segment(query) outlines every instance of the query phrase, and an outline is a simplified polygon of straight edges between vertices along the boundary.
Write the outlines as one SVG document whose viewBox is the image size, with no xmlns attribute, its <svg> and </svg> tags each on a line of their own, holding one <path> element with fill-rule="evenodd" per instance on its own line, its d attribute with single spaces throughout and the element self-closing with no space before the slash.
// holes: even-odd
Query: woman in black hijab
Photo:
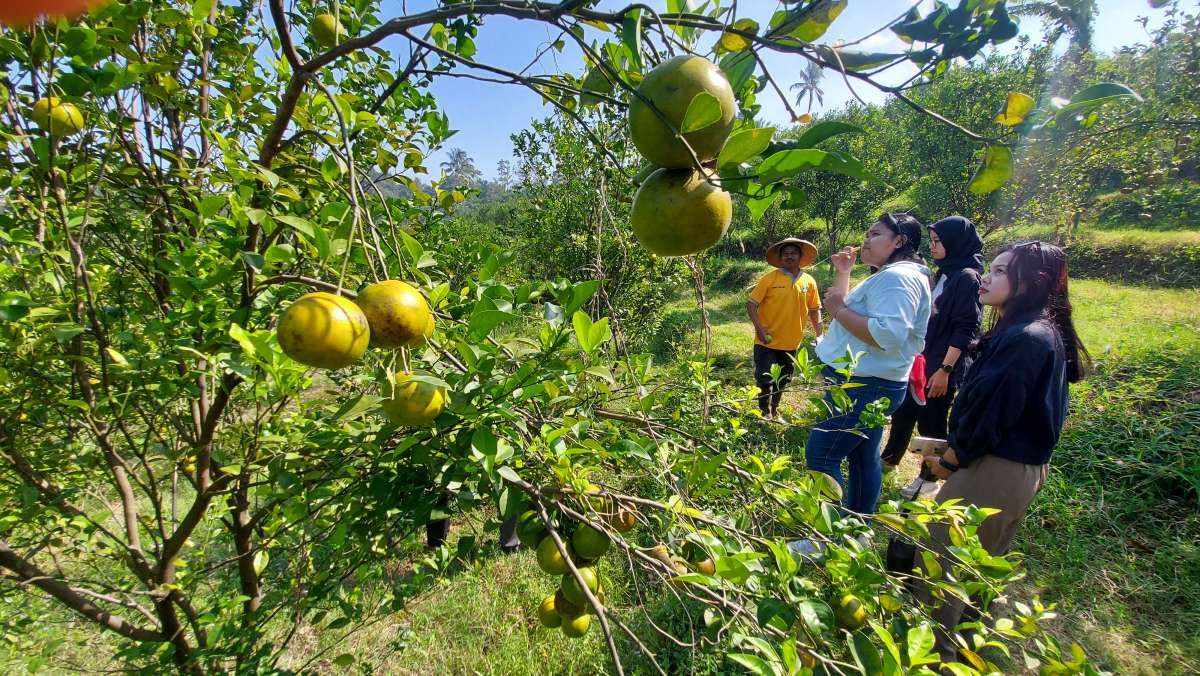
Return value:
<svg viewBox="0 0 1200 676">
<path fill-rule="evenodd" d="M 931 252 L 937 271 L 932 280 L 933 305 L 923 350 L 927 388 L 925 393 L 911 393 L 892 417 L 889 438 L 881 457 L 886 466 L 898 466 L 909 443 L 915 426 L 922 436 L 943 439 L 947 436 L 947 419 L 954 395 L 966 366 L 961 358 L 971 343 L 979 337 L 982 314 L 979 292 L 983 267 L 981 252 L 982 242 L 972 222 L 960 216 L 951 216 L 929 225 Z M 922 481 L 918 478 L 902 491 L 906 497 L 913 497 Z M 926 400 L 923 406 L 913 394 L 924 394 Z M 928 489 L 936 489 L 936 482 L 929 481 Z"/>
</svg>

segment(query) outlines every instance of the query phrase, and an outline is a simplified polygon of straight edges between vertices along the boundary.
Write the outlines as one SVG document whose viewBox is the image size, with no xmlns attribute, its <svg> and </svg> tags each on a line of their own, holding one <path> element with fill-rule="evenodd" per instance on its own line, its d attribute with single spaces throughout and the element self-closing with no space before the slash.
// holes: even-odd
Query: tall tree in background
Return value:
<svg viewBox="0 0 1200 676">
<path fill-rule="evenodd" d="M 457 188 L 477 187 L 482 177 L 481 172 L 476 168 L 471 157 L 462 148 L 453 148 L 448 151 L 448 159 L 442 162 L 440 166 L 446 174 L 445 185 Z"/>
</svg>

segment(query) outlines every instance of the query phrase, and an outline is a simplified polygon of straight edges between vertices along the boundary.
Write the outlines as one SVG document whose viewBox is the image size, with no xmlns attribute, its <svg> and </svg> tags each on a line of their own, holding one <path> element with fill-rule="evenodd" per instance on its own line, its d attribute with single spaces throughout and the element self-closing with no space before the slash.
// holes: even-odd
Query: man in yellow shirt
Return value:
<svg viewBox="0 0 1200 676">
<path fill-rule="evenodd" d="M 801 269 L 816 261 L 817 249 L 811 242 L 795 238 L 787 238 L 769 247 L 766 253 L 766 261 L 776 268 L 761 278 L 750 293 L 746 311 L 756 333 L 753 355 L 755 381 L 760 390 L 758 405 L 764 417 L 776 417 L 783 389 L 794 370 L 794 357 L 804 338 L 806 318 L 811 325 L 815 336 L 820 337 L 822 333 L 820 297 L 815 280 Z M 771 367 L 776 364 L 780 365 L 780 377 L 777 383 L 771 378 Z"/>
</svg>

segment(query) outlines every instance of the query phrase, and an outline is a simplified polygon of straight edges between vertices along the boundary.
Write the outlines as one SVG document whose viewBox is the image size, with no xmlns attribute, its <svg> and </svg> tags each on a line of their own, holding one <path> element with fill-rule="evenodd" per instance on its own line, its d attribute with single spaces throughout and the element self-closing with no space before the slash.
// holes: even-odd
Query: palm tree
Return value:
<svg viewBox="0 0 1200 676">
<path fill-rule="evenodd" d="M 819 105 L 823 105 L 823 93 L 819 86 L 819 82 L 824 74 L 824 69 L 815 62 L 809 62 L 800 77 L 799 81 L 792 85 L 789 90 L 797 92 L 795 103 L 798 107 L 802 105 L 802 101 L 807 95 L 808 99 L 807 109 L 811 111 L 814 99 Z"/>
<path fill-rule="evenodd" d="M 446 174 L 445 183 L 451 187 L 458 188 L 476 186 L 481 178 L 481 174 L 466 151 L 460 148 L 453 148 L 448 151 L 447 160 L 442 162 L 440 166 Z"/>
</svg>

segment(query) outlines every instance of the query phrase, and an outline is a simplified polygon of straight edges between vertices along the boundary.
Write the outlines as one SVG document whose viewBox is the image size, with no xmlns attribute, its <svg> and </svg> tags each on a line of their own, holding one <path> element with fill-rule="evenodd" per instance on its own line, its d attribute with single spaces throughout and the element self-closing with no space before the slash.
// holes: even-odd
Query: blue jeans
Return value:
<svg viewBox="0 0 1200 676">
<path fill-rule="evenodd" d="M 845 391 L 854 404 L 852 410 L 842 415 L 835 415 L 815 425 L 807 440 L 805 448 L 807 467 L 834 477 L 843 488 L 843 504 L 846 509 L 859 513 L 871 514 L 875 511 L 881 488 L 882 470 L 879 452 L 883 433 L 882 427 L 863 428 L 859 417 L 868 404 L 885 397 L 890 401 L 883 415 L 890 415 L 899 407 L 907 393 L 908 383 L 869 377 L 852 377 L 851 382 L 860 385 Z M 844 383 L 846 378 L 827 367 L 823 372 L 823 377 L 834 384 Z M 847 458 L 849 462 L 850 476 L 848 484 L 842 476 L 841 465 Z M 826 392 L 825 401 L 832 411 L 834 406 L 831 394 Z"/>
</svg>

